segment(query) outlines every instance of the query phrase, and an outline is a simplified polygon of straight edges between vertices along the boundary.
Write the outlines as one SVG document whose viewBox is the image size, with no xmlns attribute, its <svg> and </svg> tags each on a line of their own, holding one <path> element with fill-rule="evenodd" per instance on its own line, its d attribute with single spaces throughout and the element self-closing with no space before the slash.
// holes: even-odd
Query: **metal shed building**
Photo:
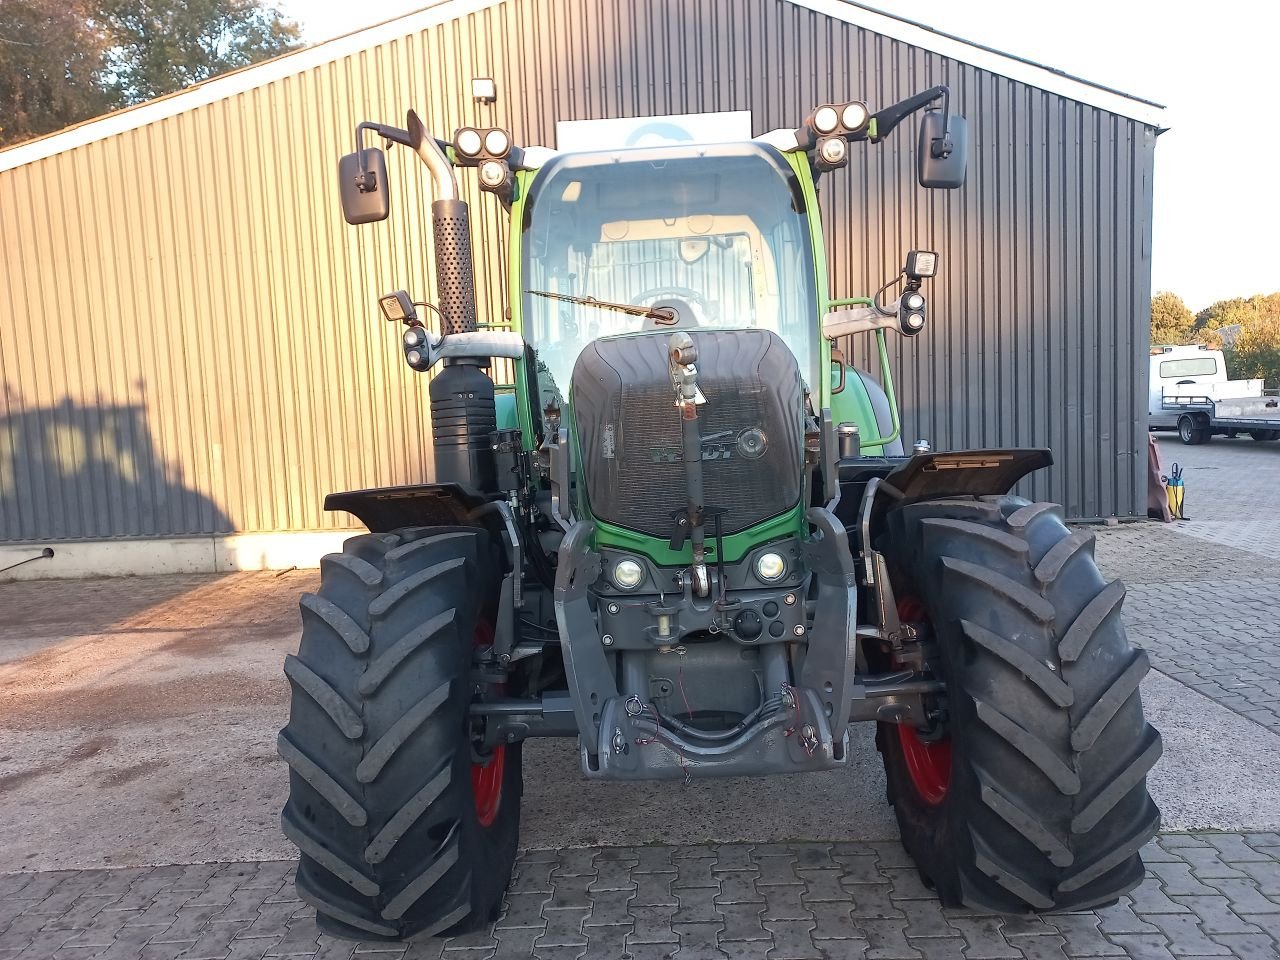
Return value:
<svg viewBox="0 0 1280 960">
<path fill-rule="evenodd" d="M 859 96 L 875 107 L 944 81 L 970 124 L 970 180 L 959 192 L 923 192 L 913 182 L 911 134 L 853 153 L 848 171 L 823 179 L 833 297 L 874 290 L 911 246 L 941 250 L 943 269 L 932 287 L 932 328 L 917 341 L 892 343 L 907 437 L 927 437 L 938 447 L 1050 445 L 1058 465 L 1022 485 L 1026 495 L 1063 501 L 1072 517 L 1144 515 L 1145 409 L 1153 158 L 1161 107 L 843 0 L 452 0 L 0 153 L 0 566 L 54 545 L 57 556 L 13 571 L 28 576 L 306 565 L 337 543 L 347 519 L 321 511 L 326 491 L 421 480 L 431 469 L 425 380 L 405 368 L 391 332 L 377 318 L 376 295 L 401 286 L 429 297 L 429 182 L 407 150 L 392 151 L 393 218 L 356 231 L 341 221 L 334 172 L 361 118 L 400 122 L 411 105 L 443 136 L 462 123 L 509 126 L 518 143 L 553 145 L 557 120 L 751 110 L 754 133 L 796 124 L 816 103 Z M 481 314 L 496 317 L 504 310 L 505 214 L 464 175 L 473 210 Z M 472 102 L 471 78 L 495 77 L 500 97 L 494 106 Z"/>
</svg>

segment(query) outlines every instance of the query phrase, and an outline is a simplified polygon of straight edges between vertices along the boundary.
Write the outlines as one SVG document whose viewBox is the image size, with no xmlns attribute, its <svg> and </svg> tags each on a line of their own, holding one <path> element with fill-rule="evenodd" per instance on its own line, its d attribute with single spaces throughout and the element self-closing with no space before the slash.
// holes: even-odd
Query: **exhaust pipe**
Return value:
<svg viewBox="0 0 1280 960">
<path fill-rule="evenodd" d="M 433 378 L 429 387 L 436 482 L 455 483 L 484 494 L 496 491 L 496 466 L 489 435 L 497 428 L 493 381 L 485 371 L 489 358 L 468 356 L 446 359 L 444 367 Z M 478 330 L 469 211 L 467 203 L 461 199 L 452 166 L 440 145 L 428 131 L 414 110 L 407 114 L 407 128 L 413 148 L 431 173 L 437 198 L 432 203 L 436 285 L 442 337 L 474 333 Z"/>
<path fill-rule="evenodd" d="M 407 127 L 415 152 L 428 168 L 434 182 L 436 198 L 431 205 L 433 227 L 438 305 L 442 319 L 441 334 L 471 333 L 477 330 L 475 285 L 468 204 L 461 199 L 452 167 L 435 138 L 429 134 L 415 111 L 409 110 L 407 117 Z"/>
</svg>

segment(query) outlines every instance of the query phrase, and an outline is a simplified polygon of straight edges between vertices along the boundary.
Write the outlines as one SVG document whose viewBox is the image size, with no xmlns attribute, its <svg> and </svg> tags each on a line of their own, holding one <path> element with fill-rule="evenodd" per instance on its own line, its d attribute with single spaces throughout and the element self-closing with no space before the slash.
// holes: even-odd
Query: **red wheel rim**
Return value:
<svg viewBox="0 0 1280 960">
<path fill-rule="evenodd" d="M 897 728 L 903 756 L 908 775 L 920 799 L 929 806 L 938 806 L 945 798 L 950 784 L 952 764 L 952 744 L 949 736 L 935 741 L 921 740 L 915 727 L 900 723 Z M 927 621 L 927 614 L 923 603 L 914 597 L 906 597 L 898 601 L 897 610 L 900 619 L 906 621 Z"/>
<path fill-rule="evenodd" d="M 944 800 L 950 783 L 952 750 L 949 738 L 931 742 L 921 741 L 914 727 L 904 724 L 898 724 L 898 731 L 907 772 L 920 799 L 929 806 L 937 806 Z"/>
<path fill-rule="evenodd" d="M 476 817 L 482 827 L 490 827 L 496 820 L 501 804 L 505 765 L 505 745 L 494 748 L 487 763 L 472 763 L 471 776 Z M 492 645 L 495 630 L 489 621 L 482 619 L 477 624 L 473 644 L 478 648 Z"/>
<path fill-rule="evenodd" d="M 483 827 L 490 827 L 494 822 L 500 809 L 505 765 L 505 746 L 498 746 L 493 751 L 490 761 L 486 764 L 472 764 L 471 775 L 477 821 Z"/>
</svg>

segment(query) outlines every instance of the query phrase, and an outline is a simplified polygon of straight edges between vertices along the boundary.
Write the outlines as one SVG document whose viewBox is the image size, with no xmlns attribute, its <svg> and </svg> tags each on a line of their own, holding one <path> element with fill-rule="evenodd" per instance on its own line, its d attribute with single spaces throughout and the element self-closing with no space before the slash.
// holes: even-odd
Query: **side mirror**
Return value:
<svg viewBox="0 0 1280 960">
<path fill-rule="evenodd" d="M 967 122 L 963 116 L 951 114 L 944 129 L 944 111 L 932 110 L 922 115 L 917 150 L 918 178 L 920 185 L 927 188 L 954 189 L 962 186 L 965 180 L 967 161 Z"/>
<path fill-rule="evenodd" d="M 370 148 L 342 157 L 339 162 L 340 196 L 345 220 L 353 225 L 386 220 L 390 212 L 389 189 L 385 156 L 381 149 Z"/>
</svg>

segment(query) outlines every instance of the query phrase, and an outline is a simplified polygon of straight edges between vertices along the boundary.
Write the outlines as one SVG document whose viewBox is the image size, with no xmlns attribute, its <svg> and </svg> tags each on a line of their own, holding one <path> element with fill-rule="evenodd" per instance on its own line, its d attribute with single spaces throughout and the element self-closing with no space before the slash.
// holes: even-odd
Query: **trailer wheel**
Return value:
<svg viewBox="0 0 1280 960">
<path fill-rule="evenodd" d="M 1266 430 L 1252 430 L 1248 432 L 1252 439 L 1259 442 L 1273 441 L 1280 437 L 1280 430 L 1264 429 Z"/>
<path fill-rule="evenodd" d="M 1188 414 L 1184 414 L 1179 418 L 1178 429 L 1180 440 L 1186 445 L 1198 445 L 1208 443 L 1212 435 L 1210 427 L 1200 418 L 1196 418 Z"/>
<path fill-rule="evenodd" d="M 486 531 L 463 527 L 433 527 L 358 536 L 347 540 L 341 553 L 322 558 L 320 591 L 301 598 L 303 629 L 298 655 L 287 657 L 285 671 L 292 688 L 290 719 L 279 735 L 279 753 L 289 766 L 290 793 L 281 818 L 283 832 L 301 851 L 295 886 L 300 898 L 316 907 L 318 924 L 326 933 L 357 940 L 396 939 L 472 930 L 495 916 L 512 870 L 517 843 L 521 787 L 521 757 L 518 744 L 501 747 L 484 757 L 474 753 L 467 710 L 472 699 L 472 647 L 490 643 L 500 572 Z"/>
<path fill-rule="evenodd" d="M 1140 883 L 1145 872 L 1138 851 L 1158 830 L 1160 815 L 1146 788 L 1146 775 L 1162 751 L 1160 735 L 1145 721 L 1137 686 L 1149 668 L 1147 654 L 1128 645 L 1119 614 L 1125 588 L 1102 577 L 1093 558 L 1093 534 L 1066 529 L 1057 506 L 1006 497 L 928 501 L 894 509 L 880 546 L 889 560 L 898 596 L 919 598 L 921 618 L 937 643 L 937 666 L 948 690 L 930 730 L 883 723 L 876 734 L 903 843 L 944 904 L 1009 912 L 1081 910 L 1110 902 Z M 904 601 L 901 615 L 914 616 Z"/>
</svg>

